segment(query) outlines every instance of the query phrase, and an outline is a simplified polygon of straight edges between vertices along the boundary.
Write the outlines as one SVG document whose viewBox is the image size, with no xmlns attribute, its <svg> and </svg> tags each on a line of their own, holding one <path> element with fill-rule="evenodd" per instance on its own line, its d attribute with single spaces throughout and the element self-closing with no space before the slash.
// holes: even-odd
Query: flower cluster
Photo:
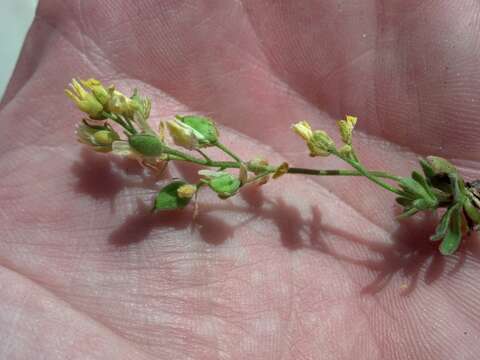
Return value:
<svg viewBox="0 0 480 360">
<path fill-rule="evenodd" d="M 212 168 L 216 170 L 200 170 L 198 183 L 190 184 L 180 179 L 173 179 L 157 193 L 154 203 L 154 211 L 184 208 L 202 187 L 208 187 L 223 199 L 234 196 L 242 186 L 253 183 L 263 184 L 271 177 L 276 178 L 288 171 L 288 165 L 284 163 L 277 167 L 269 165 L 265 160 L 259 158 L 248 161 L 244 161 L 219 141 L 219 132 L 214 122 L 209 118 L 189 115 L 185 116 L 176 115 L 174 119 L 159 123 L 158 131 L 153 130 L 149 122 L 151 101 L 139 95 L 137 90 L 129 97 L 117 90 L 112 86 L 106 87 L 97 79 L 81 80 L 73 79 L 69 89 L 65 90 L 66 94 L 82 112 L 89 116 L 77 124 L 77 139 L 97 152 L 110 152 L 117 155 L 134 159 L 148 168 L 159 171 L 163 170 L 168 161 L 185 161 Z M 233 161 L 213 161 L 202 150 L 209 147 L 217 147 L 230 157 Z M 236 175 L 225 170 L 229 169 L 238 169 Z M 122 136 L 113 126 L 122 129 Z M 201 157 L 195 156 L 191 152 L 199 153 Z M 166 137 L 165 130 L 168 130 L 169 138 Z"/>
<path fill-rule="evenodd" d="M 466 184 L 453 164 L 440 157 L 430 156 L 425 159 L 420 159 L 423 175 L 414 170 L 410 177 L 397 177 L 382 173 L 368 171 L 359 160 L 352 145 L 352 134 L 357 121 L 356 117 L 346 115 L 346 119 L 338 121 L 338 127 L 343 146 L 338 149 L 332 139 L 325 131 L 319 130 L 313 131 L 309 123 L 305 121 L 293 125 L 293 130 L 305 141 L 310 152 L 310 156 L 324 156 L 335 155 L 348 163 L 361 174 L 386 189 L 398 195 L 395 200 L 403 207 L 403 211 L 399 218 L 405 218 L 422 211 L 435 211 L 439 209 L 446 209 L 436 229 L 436 233 L 430 237 L 432 241 L 441 241 L 439 248 L 440 252 L 445 255 L 453 254 L 458 248 L 464 235 L 472 230 L 476 230 L 480 222 L 480 182 L 468 183 Z M 397 182 L 398 188 L 383 181 L 383 177 Z"/>
<path fill-rule="evenodd" d="M 431 238 L 432 241 L 440 241 L 439 251 L 445 255 L 453 254 L 459 247 L 463 236 L 472 230 L 476 230 L 480 222 L 480 181 L 466 183 L 452 164 L 443 158 L 431 156 L 419 161 L 424 174 L 413 170 L 411 177 L 400 177 L 386 172 L 368 170 L 358 157 L 352 140 L 357 118 L 349 115 L 337 122 L 339 135 L 342 145 L 338 147 L 327 131 L 314 129 L 306 120 L 296 123 L 292 127 L 305 143 L 311 157 L 336 156 L 350 165 L 353 169 L 337 169 L 333 170 L 294 168 L 285 162 L 276 166 L 270 165 L 266 159 L 259 157 L 245 161 L 222 143 L 217 126 L 211 119 L 194 115 L 178 116 L 159 124 L 157 132 L 150 123 L 151 100 L 145 97 L 141 97 L 136 89 L 131 96 L 124 95 L 113 86 L 105 87 L 97 79 L 79 80 L 73 79 L 66 94 L 82 112 L 88 116 L 77 125 L 76 133 L 78 141 L 99 152 L 110 153 L 134 159 L 144 166 L 155 171 L 162 171 L 169 161 L 185 161 L 202 166 L 197 183 L 193 184 L 181 179 L 173 179 L 159 190 L 155 197 L 153 211 L 181 209 L 187 206 L 202 188 L 208 188 L 223 199 L 233 196 L 243 187 L 249 184 L 265 184 L 271 178 L 275 179 L 285 174 L 301 174 L 319 176 L 363 176 L 379 186 L 395 194 L 397 203 L 404 208 L 399 218 L 409 217 L 419 212 L 444 210 L 435 233 Z M 209 147 L 215 147 L 229 157 L 229 161 L 212 159 L 207 155 Z"/>
</svg>

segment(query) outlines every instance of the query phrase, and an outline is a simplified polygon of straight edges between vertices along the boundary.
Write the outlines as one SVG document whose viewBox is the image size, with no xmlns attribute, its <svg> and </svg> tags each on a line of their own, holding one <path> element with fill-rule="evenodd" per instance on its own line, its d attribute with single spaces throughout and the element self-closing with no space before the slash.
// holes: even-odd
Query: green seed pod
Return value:
<svg viewBox="0 0 480 360">
<path fill-rule="evenodd" d="M 175 180 L 163 187 L 158 193 L 155 199 L 153 211 L 156 212 L 164 210 L 170 210 L 181 209 L 185 207 L 189 203 L 191 198 L 182 197 L 178 190 L 189 184 L 181 180 Z"/>
<path fill-rule="evenodd" d="M 233 195 L 237 192 L 241 185 L 241 181 L 236 177 L 229 173 L 225 172 L 214 172 L 206 170 L 207 171 L 199 171 L 200 175 L 207 176 L 209 181 L 205 181 L 213 191 L 217 193 L 220 198 L 224 199 L 229 197 Z"/>
<path fill-rule="evenodd" d="M 200 145 L 206 146 L 215 144 L 218 140 L 218 131 L 214 123 L 210 119 L 202 117 L 196 116 L 178 116 L 177 114 L 176 118 L 182 122 L 190 127 L 201 135 L 198 140 Z"/>
<path fill-rule="evenodd" d="M 146 134 L 136 134 L 129 137 L 129 144 L 134 150 L 143 155 L 149 157 L 153 157 L 162 155 L 164 145 L 158 137 L 154 135 Z"/>
</svg>

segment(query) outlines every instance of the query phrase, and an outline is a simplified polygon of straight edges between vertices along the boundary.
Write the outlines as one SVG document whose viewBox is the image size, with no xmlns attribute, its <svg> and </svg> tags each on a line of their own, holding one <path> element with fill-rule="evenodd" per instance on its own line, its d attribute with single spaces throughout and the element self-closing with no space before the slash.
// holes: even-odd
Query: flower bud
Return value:
<svg viewBox="0 0 480 360">
<path fill-rule="evenodd" d="M 188 199 L 192 198 L 195 194 L 197 190 L 197 188 L 195 185 L 189 184 L 185 184 L 181 186 L 177 189 L 177 191 L 178 197 L 184 199 Z"/>
<path fill-rule="evenodd" d="M 118 135 L 112 128 L 103 126 L 94 127 L 89 125 L 85 123 L 82 123 L 77 126 L 76 133 L 78 141 L 87 145 L 91 146 L 95 151 L 102 152 L 108 152 L 112 151 L 112 146 L 113 142 L 119 139 Z"/>
<path fill-rule="evenodd" d="M 79 109 L 89 115 L 93 119 L 104 119 L 102 114 L 104 109 L 102 103 L 98 100 L 94 94 L 86 91 L 82 86 L 76 79 L 72 79 L 72 81 L 69 85 L 71 89 L 65 89 L 66 94 L 76 105 Z"/>
<path fill-rule="evenodd" d="M 347 158 L 351 156 L 352 154 L 352 146 L 347 144 L 345 144 L 340 148 L 338 152 L 342 157 Z"/>
<path fill-rule="evenodd" d="M 272 177 L 273 177 L 273 179 L 279 178 L 281 176 L 287 173 L 289 168 L 289 167 L 288 163 L 284 162 L 279 166 L 278 166 Z"/>
<path fill-rule="evenodd" d="M 182 116 L 176 115 L 176 119 L 193 130 L 193 132 L 197 138 L 200 147 L 213 146 L 218 140 L 218 131 L 213 121 L 207 118 L 198 116 Z"/>
<path fill-rule="evenodd" d="M 114 141 L 118 139 L 118 135 L 109 130 L 99 130 L 94 134 L 93 138 L 95 143 L 102 146 L 111 146 Z"/>
<path fill-rule="evenodd" d="M 307 144 L 310 150 L 310 156 L 328 156 L 333 151 L 335 151 L 335 144 L 328 134 L 324 131 L 320 130 L 313 131 L 313 136 Z"/>
<path fill-rule="evenodd" d="M 116 114 L 126 116 L 130 118 L 133 117 L 134 112 L 139 109 L 138 104 L 122 93 L 116 90 L 113 87 L 109 89 L 110 93 L 110 98 L 106 106 L 107 111 Z"/>
<path fill-rule="evenodd" d="M 345 120 L 341 120 L 337 123 L 338 125 L 342 141 L 347 145 L 351 145 L 352 141 L 352 135 L 355 124 L 356 125 L 357 121 L 357 117 L 355 117 L 347 115 Z"/>
<path fill-rule="evenodd" d="M 174 120 L 168 121 L 167 120 L 166 124 L 170 134 L 175 144 L 182 147 L 190 150 L 200 148 L 200 141 L 205 139 L 203 135 L 199 133 L 190 126 L 177 119 Z"/>
<path fill-rule="evenodd" d="M 310 125 L 307 121 L 300 121 L 292 126 L 292 129 L 307 142 L 309 142 L 313 136 L 313 132 Z"/>
<path fill-rule="evenodd" d="M 149 98 L 145 97 L 140 97 L 138 94 L 138 90 L 134 88 L 134 92 L 131 98 L 132 103 L 130 104 L 131 110 L 140 112 L 140 113 L 143 118 L 144 119 L 148 119 L 150 115 L 151 109 L 151 101 Z"/>
<path fill-rule="evenodd" d="M 167 210 L 181 209 L 188 205 L 191 198 L 181 197 L 179 191 L 181 189 L 189 184 L 181 180 L 174 180 L 168 184 L 161 189 L 157 194 L 154 204 L 153 211 L 156 212 Z"/>
<path fill-rule="evenodd" d="M 260 157 L 256 157 L 248 162 L 247 165 L 248 170 L 252 171 L 253 173 L 257 175 L 262 173 L 266 171 L 269 165 L 266 159 Z"/>
<path fill-rule="evenodd" d="M 85 80 L 81 80 L 82 85 L 86 88 L 90 90 L 98 101 L 104 106 L 107 104 L 110 98 L 110 95 L 108 91 L 102 84 L 99 80 L 91 78 L 92 79 Z"/>
</svg>

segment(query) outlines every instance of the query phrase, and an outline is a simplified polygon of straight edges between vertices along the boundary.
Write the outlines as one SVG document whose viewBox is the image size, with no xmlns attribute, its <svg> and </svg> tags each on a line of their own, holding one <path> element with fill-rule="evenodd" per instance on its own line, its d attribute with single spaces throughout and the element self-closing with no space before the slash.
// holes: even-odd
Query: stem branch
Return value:
<svg viewBox="0 0 480 360">
<path fill-rule="evenodd" d="M 242 160 L 234 153 L 226 147 L 226 146 L 219 142 L 217 142 L 216 141 L 215 146 L 220 149 L 235 160 L 240 163 L 242 163 Z"/>
<path fill-rule="evenodd" d="M 362 175 L 366 177 L 373 182 L 387 190 L 398 195 L 401 195 L 402 193 L 400 190 L 382 181 L 370 172 L 365 169 L 359 162 L 354 160 L 347 157 L 342 156 L 341 154 L 336 151 L 333 151 L 332 153 L 348 163 Z"/>
</svg>

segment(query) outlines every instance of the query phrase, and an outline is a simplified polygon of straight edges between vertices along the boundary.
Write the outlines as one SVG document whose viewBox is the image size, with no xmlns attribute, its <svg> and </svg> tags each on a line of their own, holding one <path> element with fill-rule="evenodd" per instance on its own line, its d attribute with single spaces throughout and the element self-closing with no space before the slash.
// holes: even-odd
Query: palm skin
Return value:
<svg viewBox="0 0 480 360">
<path fill-rule="evenodd" d="M 16 359 L 476 359 L 480 350 L 479 253 L 476 236 L 471 236 L 456 256 L 442 257 L 428 240 L 436 218 L 419 216 L 401 224 L 396 221 L 392 195 L 361 179 L 285 176 L 259 189 L 247 189 L 234 199 L 222 202 L 206 191 L 200 195 L 200 215 L 193 222 L 191 210 L 153 215 L 147 211 L 157 184 L 133 163 L 86 151 L 74 141 L 73 128 L 80 115 L 62 93 L 72 76 L 96 77 L 127 92 L 136 87 L 154 100 L 154 120 L 189 113 L 206 113 L 218 122 L 225 142 L 245 158 L 265 154 L 274 164 L 285 160 L 294 165 L 327 168 L 344 166 L 331 158 L 309 159 L 304 145 L 289 129 L 292 122 L 308 119 L 317 127 L 335 132 L 335 120 L 350 112 L 361 117 L 355 140 L 359 155 L 369 167 L 407 176 L 419 155 L 435 154 L 453 159 L 468 180 L 478 177 L 477 165 L 479 144 L 476 140 L 479 114 L 478 5 L 472 1 L 253 1 L 49 1 L 40 1 L 38 13 L 1 108 L 0 157 L 0 358 Z M 195 167 L 169 165 L 169 175 L 192 178 Z"/>
</svg>

